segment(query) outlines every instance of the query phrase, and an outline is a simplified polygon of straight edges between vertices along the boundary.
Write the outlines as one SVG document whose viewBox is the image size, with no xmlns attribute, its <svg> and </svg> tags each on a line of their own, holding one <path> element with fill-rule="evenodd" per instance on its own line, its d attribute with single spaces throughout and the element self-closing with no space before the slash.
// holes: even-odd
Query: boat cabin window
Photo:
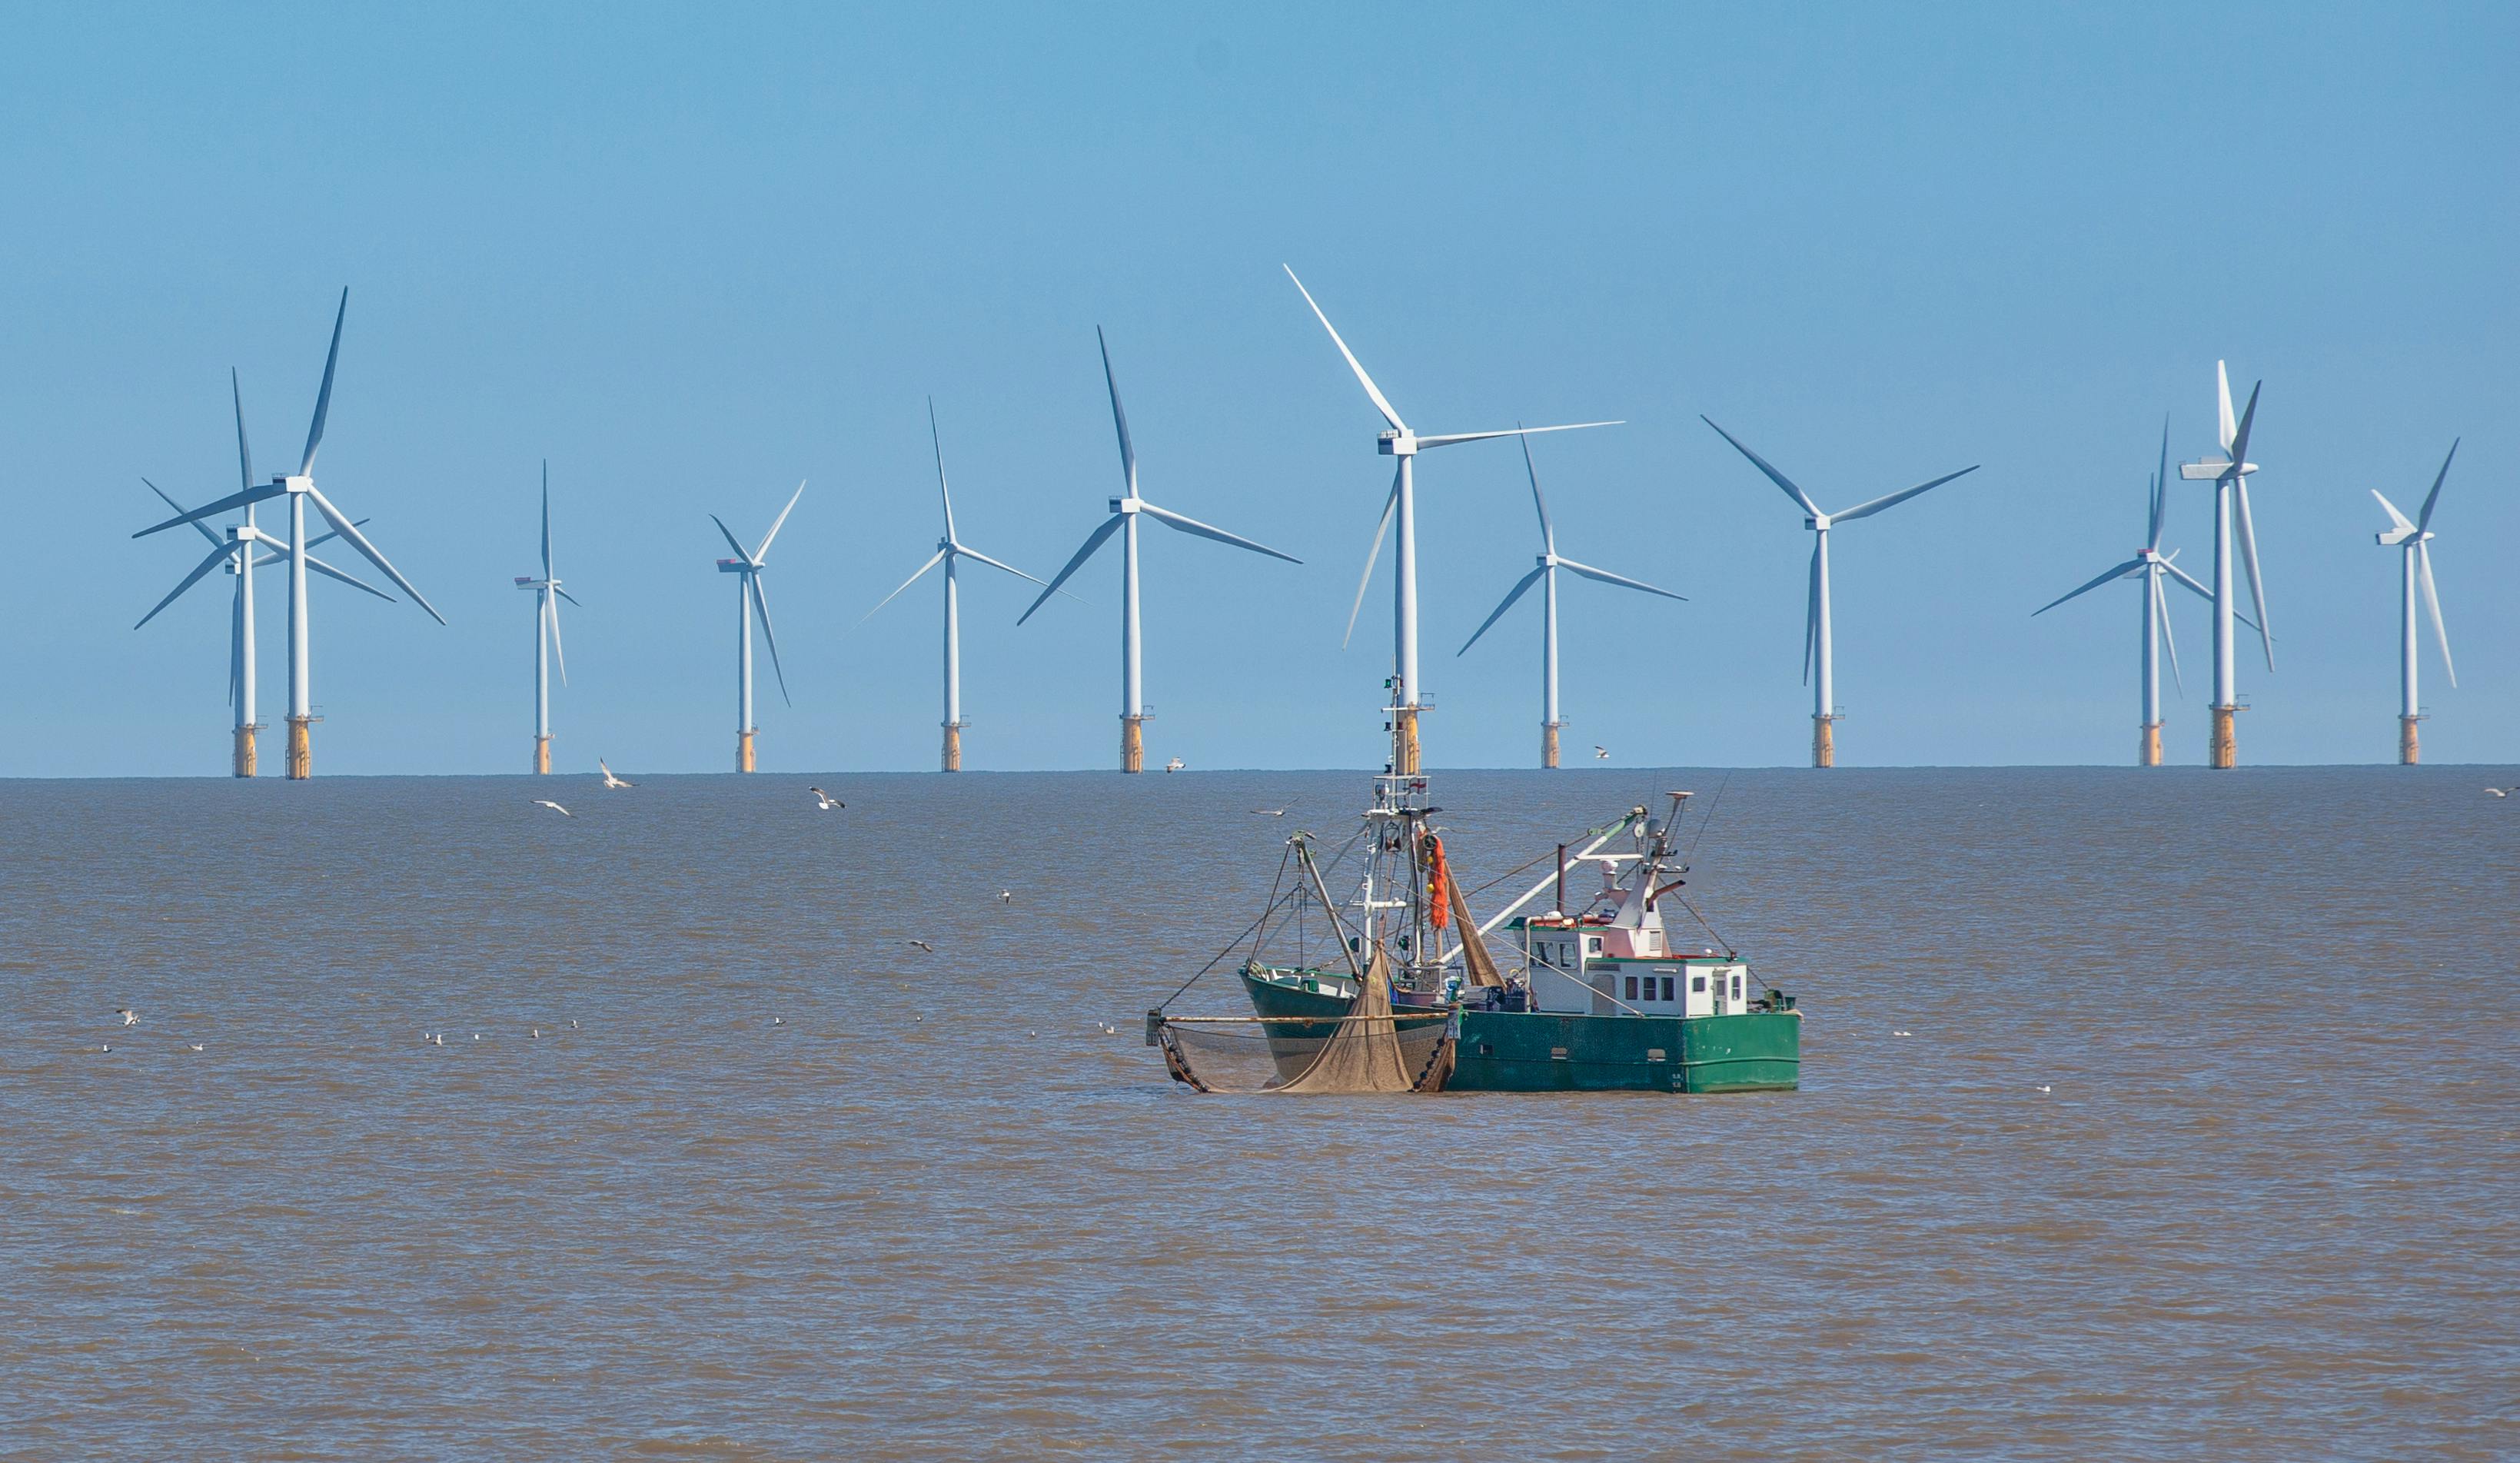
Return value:
<svg viewBox="0 0 2520 1463">
<path fill-rule="evenodd" d="M 1639 999 L 1639 978 L 1631 975 L 1625 978 L 1624 983 L 1626 999 L 1632 1002 Z M 1650 993 L 1643 998 L 1650 999 Z"/>
<path fill-rule="evenodd" d="M 1691 990 L 1695 993 L 1704 993 L 1707 988 L 1707 978 L 1703 975 L 1696 975 L 1691 978 Z"/>
<path fill-rule="evenodd" d="M 1660 977 L 1660 999 L 1666 1002 L 1675 1001 L 1675 977 L 1668 975 Z"/>
<path fill-rule="evenodd" d="M 1587 937 L 1586 946 L 1588 954 L 1599 954 L 1602 950 L 1602 941 L 1600 937 Z"/>
<path fill-rule="evenodd" d="M 1744 992 L 1744 976 L 1738 972 L 1732 976 L 1732 998 L 1737 1004 L 1743 1000 Z"/>
</svg>

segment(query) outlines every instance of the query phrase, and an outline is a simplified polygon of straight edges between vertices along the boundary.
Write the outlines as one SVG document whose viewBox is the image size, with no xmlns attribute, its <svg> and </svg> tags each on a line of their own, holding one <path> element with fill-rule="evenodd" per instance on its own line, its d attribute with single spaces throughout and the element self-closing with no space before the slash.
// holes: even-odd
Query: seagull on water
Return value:
<svg viewBox="0 0 2520 1463">
<path fill-rule="evenodd" d="M 929 942 L 923 939 L 913 938 L 906 941 L 911 945 L 929 953 L 934 953 L 934 946 Z"/>
<path fill-rule="evenodd" d="M 778 1016 L 774 1016 L 769 1023 L 773 1028 L 782 1027 L 785 1025 L 784 1017 Z"/>
<path fill-rule="evenodd" d="M 441 1047 L 444 1045 L 444 1041 L 443 1032 L 435 1033 L 432 1039 L 434 1045 Z"/>
<path fill-rule="evenodd" d="M 1901 1029 L 1896 1029 L 1890 1033 L 1895 1037 L 1908 1037 L 1912 1034 L 1910 1030 Z"/>
<path fill-rule="evenodd" d="M 845 808 L 845 802 L 832 798 L 824 790 L 818 787 L 809 787 L 808 791 L 816 800 L 818 810 L 836 810 Z"/>
<path fill-rule="evenodd" d="M 569 1029 L 580 1029 L 580 1023 L 575 1019 L 571 1019 L 568 1024 Z"/>
<path fill-rule="evenodd" d="M 530 1028 L 529 1039 L 539 1040 L 540 1035 L 539 1027 Z"/>
<path fill-rule="evenodd" d="M 559 813 L 563 816 L 572 816 L 566 808 L 556 801 L 548 800 L 531 800 L 534 805 L 548 808 Z"/>
<path fill-rule="evenodd" d="M 187 1049 L 194 1053 L 201 1053 L 204 1051 L 204 1047 L 202 1043 L 187 1043 Z"/>
<path fill-rule="evenodd" d="M 2052 1084 L 2040 1084 L 2035 1088 L 2039 1092 L 2045 1094 L 2052 1092 Z"/>
<path fill-rule="evenodd" d="M 1287 808 L 1281 807 L 1279 808 L 1253 808 L 1248 811 L 1255 815 L 1282 817 L 1285 815 Z"/>
<path fill-rule="evenodd" d="M 1002 889 L 997 895 L 997 900 L 1002 903 L 1012 902 L 1013 895 L 1012 891 Z"/>
<path fill-rule="evenodd" d="M 112 1049 L 110 1043 L 102 1043 L 100 1047 L 101 1053 L 110 1053 Z"/>
<path fill-rule="evenodd" d="M 603 787 L 608 790 L 632 789 L 636 784 L 618 777 L 612 773 L 604 759 L 599 758 L 599 766 L 603 779 Z"/>
<path fill-rule="evenodd" d="M 139 1015 L 135 1009 L 127 1008 L 116 1008 L 115 1014 L 122 1018 L 120 1025 L 126 1028 L 136 1026 L 140 1021 Z"/>
</svg>

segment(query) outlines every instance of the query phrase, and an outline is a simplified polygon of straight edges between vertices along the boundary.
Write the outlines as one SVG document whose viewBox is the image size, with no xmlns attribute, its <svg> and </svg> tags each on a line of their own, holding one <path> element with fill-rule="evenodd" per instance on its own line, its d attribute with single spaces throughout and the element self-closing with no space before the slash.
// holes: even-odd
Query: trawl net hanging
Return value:
<svg viewBox="0 0 2520 1463">
<path fill-rule="evenodd" d="M 1204 1093 L 1373 1094 L 1440 1091 L 1451 1069 L 1450 1011 L 1395 1015 L 1390 998 L 1389 965 L 1380 945 L 1376 945 L 1348 1015 L 1332 1018 L 1155 1017 L 1154 1033 L 1173 1077 Z"/>
</svg>

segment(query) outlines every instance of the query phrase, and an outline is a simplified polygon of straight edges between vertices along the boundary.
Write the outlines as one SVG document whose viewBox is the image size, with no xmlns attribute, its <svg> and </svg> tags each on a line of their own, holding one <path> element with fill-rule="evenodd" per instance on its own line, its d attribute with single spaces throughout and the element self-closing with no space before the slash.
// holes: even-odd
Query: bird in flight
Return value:
<svg viewBox="0 0 2520 1463">
<path fill-rule="evenodd" d="M 924 939 L 913 938 L 906 941 L 911 945 L 929 953 L 934 953 L 934 946 Z"/>
<path fill-rule="evenodd" d="M 1002 903 L 1012 902 L 1013 895 L 1012 891 L 1002 889 L 997 895 L 997 900 Z"/>
<path fill-rule="evenodd" d="M 187 1049 L 194 1053 L 201 1053 L 204 1051 L 204 1047 L 202 1043 L 187 1043 Z"/>
<path fill-rule="evenodd" d="M 2489 796 L 2499 799 L 2508 797 L 2511 790 L 2509 790 L 2490 786 L 2485 790 Z"/>
<path fill-rule="evenodd" d="M 553 800 L 536 799 L 531 800 L 534 805 L 545 807 L 553 810 L 563 816 L 572 816 L 565 807 Z"/>
<path fill-rule="evenodd" d="M 612 773 L 604 759 L 598 758 L 603 780 L 603 786 L 608 790 L 613 790 L 634 788 L 636 784 L 618 777 Z"/>
<path fill-rule="evenodd" d="M 816 800 L 818 810 L 835 810 L 845 808 L 846 803 L 834 799 L 819 787 L 809 787 L 808 791 Z"/>
<path fill-rule="evenodd" d="M 1275 817 L 1283 817 L 1288 809 L 1281 808 L 1254 808 L 1249 810 L 1251 814 Z"/>
<path fill-rule="evenodd" d="M 115 1014 L 122 1018 L 121 1025 L 125 1028 L 135 1026 L 139 1023 L 139 1015 L 135 1009 L 127 1008 L 116 1008 Z"/>
<path fill-rule="evenodd" d="M 1607 759 L 1609 753 L 1605 747 L 1596 745 L 1593 750 L 1597 759 Z"/>
<path fill-rule="evenodd" d="M 784 1017 L 780 1016 L 775 1016 L 770 1020 L 770 1025 L 775 1028 L 782 1027 L 786 1025 Z"/>
</svg>

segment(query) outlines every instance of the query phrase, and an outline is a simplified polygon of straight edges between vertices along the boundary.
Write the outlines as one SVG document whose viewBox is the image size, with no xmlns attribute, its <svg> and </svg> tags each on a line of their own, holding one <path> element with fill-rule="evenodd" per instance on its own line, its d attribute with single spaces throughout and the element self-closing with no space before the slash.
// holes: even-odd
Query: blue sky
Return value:
<svg viewBox="0 0 2520 1463">
<path fill-rule="evenodd" d="M 2032 622 L 2028 612 L 2135 549 L 2163 413 L 2178 456 L 2210 447 L 2213 363 L 2265 383 L 2255 492 L 2278 665 L 2242 664 L 2244 761 L 2383 761 L 2394 754 L 2396 567 L 2367 488 L 2411 507 L 2453 435 L 2466 437 L 2438 517 L 2437 563 L 2461 686 L 2425 666 L 2430 759 L 2511 761 L 2520 718 L 2515 221 L 2520 19 L 2506 7 L 1997 7 L 735 9 L 717 14 L 483 7 L 20 10 L 0 61 L 0 427 L 21 567 L 0 580 L 10 690 L 0 775 L 218 774 L 226 763 L 224 583 L 129 628 L 191 563 L 197 538 L 125 536 L 154 518 L 141 474 L 196 500 L 234 482 L 226 373 L 238 367 L 262 466 L 302 441 L 337 292 L 353 291 L 320 480 L 453 621 L 317 589 L 318 768 L 328 773 L 521 771 L 528 754 L 534 481 L 551 459 L 572 676 L 556 709 L 560 765 L 719 771 L 732 757 L 732 604 L 709 513 L 755 536 L 800 478 L 811 483 L 770 561 L 793 709 L 764 694 L 764 769 L 924 768 L 935 756 L 938 601 L 924 584 L 851 634 L 857 618 L 932 550 L 938 525 L 923 402 L 934 396 L 968 540 L 1046 576 L 1099 520 L 1119 480 L 1093 332 L 1108 332 L 1150 499 L 1300 555 L 1296 569 L 1150 528 L 1147 549 L 1148 755 L 1203 766 L 1373 764 L 1388 640 L 1387 568 L 1350 650 L 1339 636 L 1387 478 L 1372 411 L 1278 266 L 1289 261 L 1420 431 L 1619 416 L 1629 425 L 1538 442 L 1565 552 L 1688 594 L 1682 606 L 1577 583 L 1565 593 L 1567 740 L 1634 763 L 1796 763 L 1808 749 L 1799 602 L 1808 539 L 1790 506 L 1696 420 L 1707 413 L 1837 507 L 1974 462 L 1981 472 L 1842 533 L 1834 545 L 1844 763 L 2124 762 L 2136 740 L 2135 590 L 2113 587 Z M 1453 655 L 1535 549 L 1518 455 L 1503 443 L 1446 450 L 1421 474 L 1430 761 L 1525 765 L 1537 743 L 1537 612 L 1526 604 L 1462 659 Z M 1115 754 L 1117 564 L 1105 558 L 1022 629 L 1020 585 L 967 580 L 966 757 L 972 768 L 1106 767 Z M 2177 607 L 2188 693 L 2169 708 L 2172 759 L 2202 760 L 2208 623 L 2196 601 Z M 2211 501 L 2193 484 L 2175 497 L 2169 541 L 2207 574 Z M 264 720 L 282 714 L 281 587 L 263 598 Z"/>
</svg>

